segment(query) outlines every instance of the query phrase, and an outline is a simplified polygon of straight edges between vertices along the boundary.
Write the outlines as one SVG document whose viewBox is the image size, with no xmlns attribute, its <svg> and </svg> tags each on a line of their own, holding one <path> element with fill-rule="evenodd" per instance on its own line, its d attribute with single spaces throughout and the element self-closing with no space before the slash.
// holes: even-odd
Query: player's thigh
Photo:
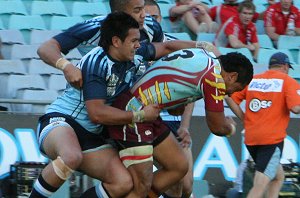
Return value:
<svg viewBox="0 0 300 198">
<path fill-rule="evenodd" d="M 154 147 L 154 151 L 153 154 L 154 158 L 159 164 L 165 168 L 170 169 L 172 169 L 176 167 L 180 164 L 186 167 L 188 166 L 187 158 L 177 140 L 172 133 L 170 133 L 167 138 L 164 139 L 164 140 Z"/>
<path fill-rule="evenodd" d="M 129 173 L 125 167 L 122 163 L 119 157 L 118 153 L 114 148 L 107 146 L 104 147 L 96 151 L 83 153 L 83 159 L 80 168 L 81 172 L 82 171 L 91 177 L 95 178 L 107 183 L 112 183 L 118 179 L 126 178 L 130 177 Z"/>
</svg>

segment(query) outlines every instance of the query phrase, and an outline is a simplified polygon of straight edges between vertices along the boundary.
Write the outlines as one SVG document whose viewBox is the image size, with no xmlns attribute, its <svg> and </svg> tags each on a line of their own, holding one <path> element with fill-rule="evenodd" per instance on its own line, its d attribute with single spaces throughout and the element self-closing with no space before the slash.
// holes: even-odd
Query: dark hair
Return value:
<svg viewBox="0 0 300 198">
<path fill-rule="evenodd" d="M 253 12 L 254 15 L 256 8 L 252 1 L 248 0 L 244 0 L 246 1 L 241 2 L 238 7 L 238 12 L 241 13 L 244 8 L 254 11 Z"/>
<path fill-rule="evenodd" d="M 120 38 L 122 42 L 123 41 L 124 41 L 128 34 L 129 29 L 139 29 L 139 25 L 137 21 L 131 16 L 128 14 L 124 12 L 113 12 L 115 13 L 110 13 L 105 19 L 101 25 L 100 32 L 100 37 L 99 46 L 100 46 L 107 52 L 109 48 L 110 45 L 112 45 L 112 37 L 116 36 Z"/>
<path fill-rule="evenodd" d="M 158 9 L 160 14 L 161 12 L 160 8 L 158 4 L 155 0 L 145 0 L 145 4 L 143 5 L 147 6 L 145 5 L 156 6 Z"/>
<path fill-rule="evenodd" d="M 111 12 L 122 11 L 123 11 L 126 5 L 127 4 L 128 4 L 130 0 L 110 0 L 109 3 L 111 11 Z"/>
<path fill-rule="evenodd" d="M 218 58 L 220 61 L 222 68 L 227 72 L 237 72 L 238 74 L 237 82 L 241 83 L 244 86 L 249 84 L 253 77 L 253 66 L 249 59 L 247 57 L 240 53 L 236 52 L 232 52 L 224 55 L 219 56 Z"/>
</svg>

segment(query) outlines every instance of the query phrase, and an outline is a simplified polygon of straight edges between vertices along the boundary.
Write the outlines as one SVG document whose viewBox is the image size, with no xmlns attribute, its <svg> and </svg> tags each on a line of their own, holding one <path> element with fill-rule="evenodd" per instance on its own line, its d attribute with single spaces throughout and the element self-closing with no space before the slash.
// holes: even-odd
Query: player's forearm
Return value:
<svg viewBox="0 0 300 198">
<path fill-rule="evenodd" d="M 238 104 L 237 104 L 232 100 L 233 99 L 229 97 L 225 97 L 225 100 L 227 104 L 235 115 L 243 122 L 244 118 L 244 113 Z"/>
<path fill-rule="evenodd" d="M 190 125 L 190 120 L 191 120 L 194 107 L 194 103 L 191 103 L 185 106 L 184 114 L 183 112 L 180 124 L 180 128 L 184 128 L 188 129 Z"/>
<path fill-rule="evenodd" d="M 57 41 L 53 39 L 49 39 L 51 40 L 45 42 L 39 47 L 37 52 L 41 59 L 46 63 L 54 67 L 58 59 L 62 57 L 60 49 L 60 47 Z"/>
</svg>

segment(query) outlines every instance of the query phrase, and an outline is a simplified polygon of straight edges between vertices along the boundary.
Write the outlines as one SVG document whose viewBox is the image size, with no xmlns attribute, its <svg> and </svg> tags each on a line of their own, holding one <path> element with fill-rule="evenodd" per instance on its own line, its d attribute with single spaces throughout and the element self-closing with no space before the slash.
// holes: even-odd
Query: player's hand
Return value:
<svg viewBox="0 0 300 198">
<path fill-rule="evenodd" d="M 225 118 L 227 125 L 229 125 L 230 130 L 232 131 L 228 132 L 229 135 L 227 136 L 231 136 L 235 134 L 236 132 L 236 127 L 237 123 L 235 122 L 231 116 L 226 116 Z"/>
<path fill-rule="evenodd" d="M 65 77 L 68 82 L 69 83 L 74 87 L 78 89 L 81 88 L 83 83 L 81 70 L 73 65 L 72 64 L 68 64 L 64 69 L 63 72 Z"/>
<path fill-rule="evenodd" d="M 183 148 L 187 148 L 190 147 L 191 143 L 191 137 L 189 132 L 187 128 L 180 127 L 177 131 L 179 137 L 177 138 L 180 140 L 180 144 Z"/>
<path fill-rule="evenodd" d="M 250 51 L 254 51 L 255 50 L 255 46 L 251 44 L 248 44 L 247 47 Z"/>
<path fill-rule="evenodd" d="M 145 118 L 144 120 L 145 122 L 149 121 L 153 121 L 157 119 L 159 115 L 160 111 L 159 105 L 155 104 L 152 104 L 145 106 L 143 109 L 145 113 Z"/>
</svg>

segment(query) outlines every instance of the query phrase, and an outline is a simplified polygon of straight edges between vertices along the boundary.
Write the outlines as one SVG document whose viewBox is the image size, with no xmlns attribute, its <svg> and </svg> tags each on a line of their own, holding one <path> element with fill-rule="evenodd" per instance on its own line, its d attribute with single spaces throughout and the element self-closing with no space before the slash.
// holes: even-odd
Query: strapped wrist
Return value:
<svg viewBox="0 0 300 198">
<path fill-rule="evenodd" d="M 144 122 L 145 118 L 145 111 L 144 110 L 140 110 L 142 111 L 133 112 L 133 116 L 132 121 L 133 123 L 137 123 Z"/>
<path fill-rule="evenodd" d="M 196 48 L 201 48 L 207 51 L 212 51 L 210 52 L 214 51 L 214 47 L 215 48 L 213 44 L 206 41 L 197 41 L 195 45 Z"/>
<path fill-rule="evenodd" d="M 230 129 L 231 129 L 229 134 L 225 135 L 228 137 L 232 137 L 230 136 L 233 135 L 235 133 L 236 129 L 235 125 L 231 123 L 230 124 Z"/>
<path fill-rule="evenodd" d="M 63 71 L 68 64 L 71 64 L 71 62 L 62 57 L 60 58 L 56 61 L 55 67 Z"/>
</svg>

